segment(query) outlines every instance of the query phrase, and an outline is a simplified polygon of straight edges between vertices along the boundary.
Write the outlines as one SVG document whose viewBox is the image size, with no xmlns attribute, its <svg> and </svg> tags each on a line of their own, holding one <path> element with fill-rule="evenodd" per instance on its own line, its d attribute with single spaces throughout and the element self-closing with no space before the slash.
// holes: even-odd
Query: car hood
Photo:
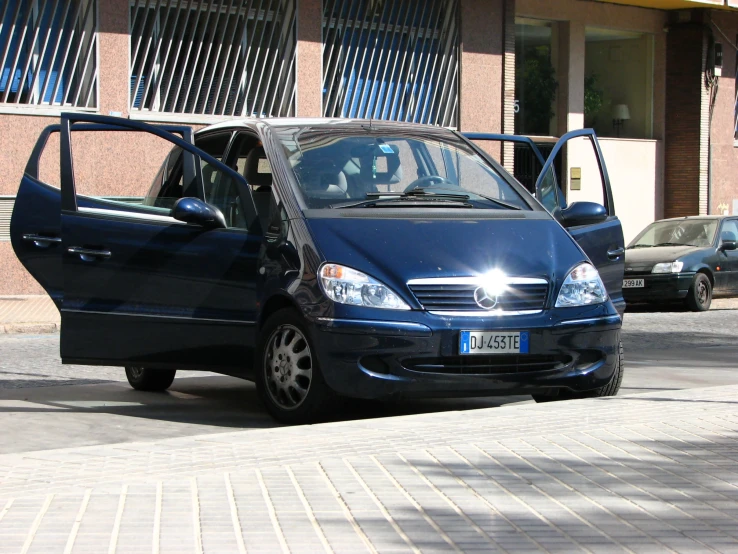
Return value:
<svg viewBox="0 0 738 554">
<path fill-rule="evenodd" d="M 536 215 L 511 219 L 434 219 L 310 218 L 307 224 L 326 262 L 338 263 L 363 271 L 400 291 L 410 279 L 445 277 L 478 276 L 498 268 L 509 276 L 528 277 L 540 277 L 555 282 L 562 281 L 573 266 L 587 258 L 578 245 L 560 225 L 550 218 Z"/>
<path fill-rule="evenodd" d="M 682 257 L 699 252 L 703 250 L 708 250 L 704 247 L 684 246 L 663 246 L 658 247 L 627 249 L 625 254 L 626 272 L 632 268 L 635 270 L 647 267 L 651 267 L 657 263 L 668 262 L 672 262 Z"/>
</svg>

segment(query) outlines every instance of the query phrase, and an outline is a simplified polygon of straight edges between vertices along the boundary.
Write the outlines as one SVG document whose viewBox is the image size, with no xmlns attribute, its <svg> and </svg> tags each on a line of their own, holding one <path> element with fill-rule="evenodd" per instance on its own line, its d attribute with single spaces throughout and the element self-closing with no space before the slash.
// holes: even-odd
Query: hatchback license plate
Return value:
<svg viewBox="0 0 738 554">
<path fill-rule="evenodd" d="M 527 354 L 529 351 L 529 332 L 505 332 L 505 333 L 481 331 L 462 331 L 460 335 L 460 354 L 464 355 L 485 354 Z"/>
<path fill-rule="evenodd" d="M 644 288 L 645 284 L 644 279 L 624 279 L 622 288 Z"/>
</svg>

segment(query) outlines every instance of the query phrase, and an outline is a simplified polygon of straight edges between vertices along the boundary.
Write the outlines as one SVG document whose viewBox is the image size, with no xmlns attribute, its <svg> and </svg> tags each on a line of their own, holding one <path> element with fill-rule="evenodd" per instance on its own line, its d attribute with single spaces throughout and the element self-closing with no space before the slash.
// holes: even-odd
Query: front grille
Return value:
<svg viewBox="0 0 738 554">
<path fill-rule="evenodd" d="M 480 375 L 525 373 L 561 369 L 572 363 L 573 358 L 565 355 L 514 355 L 470 356 L 458 356 L 427 358 L 410 358 L 402 361 L 403 366 L 411 371 L 435 374 L 464 375 Z"/>
<path fill-rule="evenodd" d="M 410 284 L 410 289 L 424 308 L 429 311 L 483 311 L 474 299 L 474 293 L 479 285 L 475 284 Z M 528 311 L 541 311 L 545 308 L 548 292 L 548 283 L 527 284 L 509 284 L 506 291 L 498 297 L 498 303 L 495 309 L 507 312 Z"/>
</svg>

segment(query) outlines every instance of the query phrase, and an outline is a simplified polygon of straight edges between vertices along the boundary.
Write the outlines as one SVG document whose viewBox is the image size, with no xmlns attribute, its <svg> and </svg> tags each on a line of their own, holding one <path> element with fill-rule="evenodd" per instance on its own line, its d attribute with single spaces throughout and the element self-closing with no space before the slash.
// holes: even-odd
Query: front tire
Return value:
<svg viewBox="0 0 738 554">
<path fill-rule="evenodd" d="M 176 370 L 159 370 L 135 366 L 125 367 L 125 372 L 129 383 L 135 390 L 151 392 L 159 392 L 167 390 L 172 384 L 176 374 Z"/>
<path fill-rule="evenodd" d="M 703 273 L 697 273 L 694 278 L 686 298 L 687 307 L 692 311 L 697 312 L 707 311 L 710 307 L 712 298 L 712 286 L 708 277 Z"/>
<path fill-rule="evenodd" d="M 621 386 L 624 373 L 624 349 L 621 341 L 618 347 L 618 356 L 615 371 L 611 380 L 608 384 L 600 388 L 582 392 L 562 391 L 555 393 L 533 395 L 534 400 L 538 403 L 550 402 L 553 401 L 616 396 Z"/>
<path fill-rule="evenodd" d="M 256 382 L 259 395 L 269 413 L 278 421 L 290 424 L 301 424 L 314 422 L 323 412 L 331 392 L 323 379 L 313 345 L 303 319 L 293 309 L 282 309 L 268 318 L 259 336 L 256 358 Z"/>
</svg>

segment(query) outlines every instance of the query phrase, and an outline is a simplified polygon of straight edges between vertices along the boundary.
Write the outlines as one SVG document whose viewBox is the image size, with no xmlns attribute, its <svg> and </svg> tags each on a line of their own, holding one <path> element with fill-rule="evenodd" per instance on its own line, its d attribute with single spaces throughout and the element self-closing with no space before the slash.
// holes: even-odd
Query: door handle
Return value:
<svg viewBox="0 0 738 554">
<path fill-rule="evenodd" d="M 98 250 L 85 248 L 81 247 L 74 246 L 67 248 L 67 252 L 74 255 L 78 255 L 84 261 L 94 261 L 99 258 L 107 259 L 111 257 L 111 252 L 107 250 Z"/>
<path fill-rule="evenodd" d="M 48 248 L 53 245 L 61 243 L 62 239 L 59 237 L 49 237 L 36 234 L 24 234 L 22 238 L 25 241 L 29 242 L 33 242 L 36 247 L 41 248 Z"/>
<path fill-rule="evenodd" d="M 617 259 L 624 255 L 625 251 L 625 247 L 621 247 L 616 249 L 607 251 L 607 254 L 609 259 L 613 260 Z"/>
</svg>

